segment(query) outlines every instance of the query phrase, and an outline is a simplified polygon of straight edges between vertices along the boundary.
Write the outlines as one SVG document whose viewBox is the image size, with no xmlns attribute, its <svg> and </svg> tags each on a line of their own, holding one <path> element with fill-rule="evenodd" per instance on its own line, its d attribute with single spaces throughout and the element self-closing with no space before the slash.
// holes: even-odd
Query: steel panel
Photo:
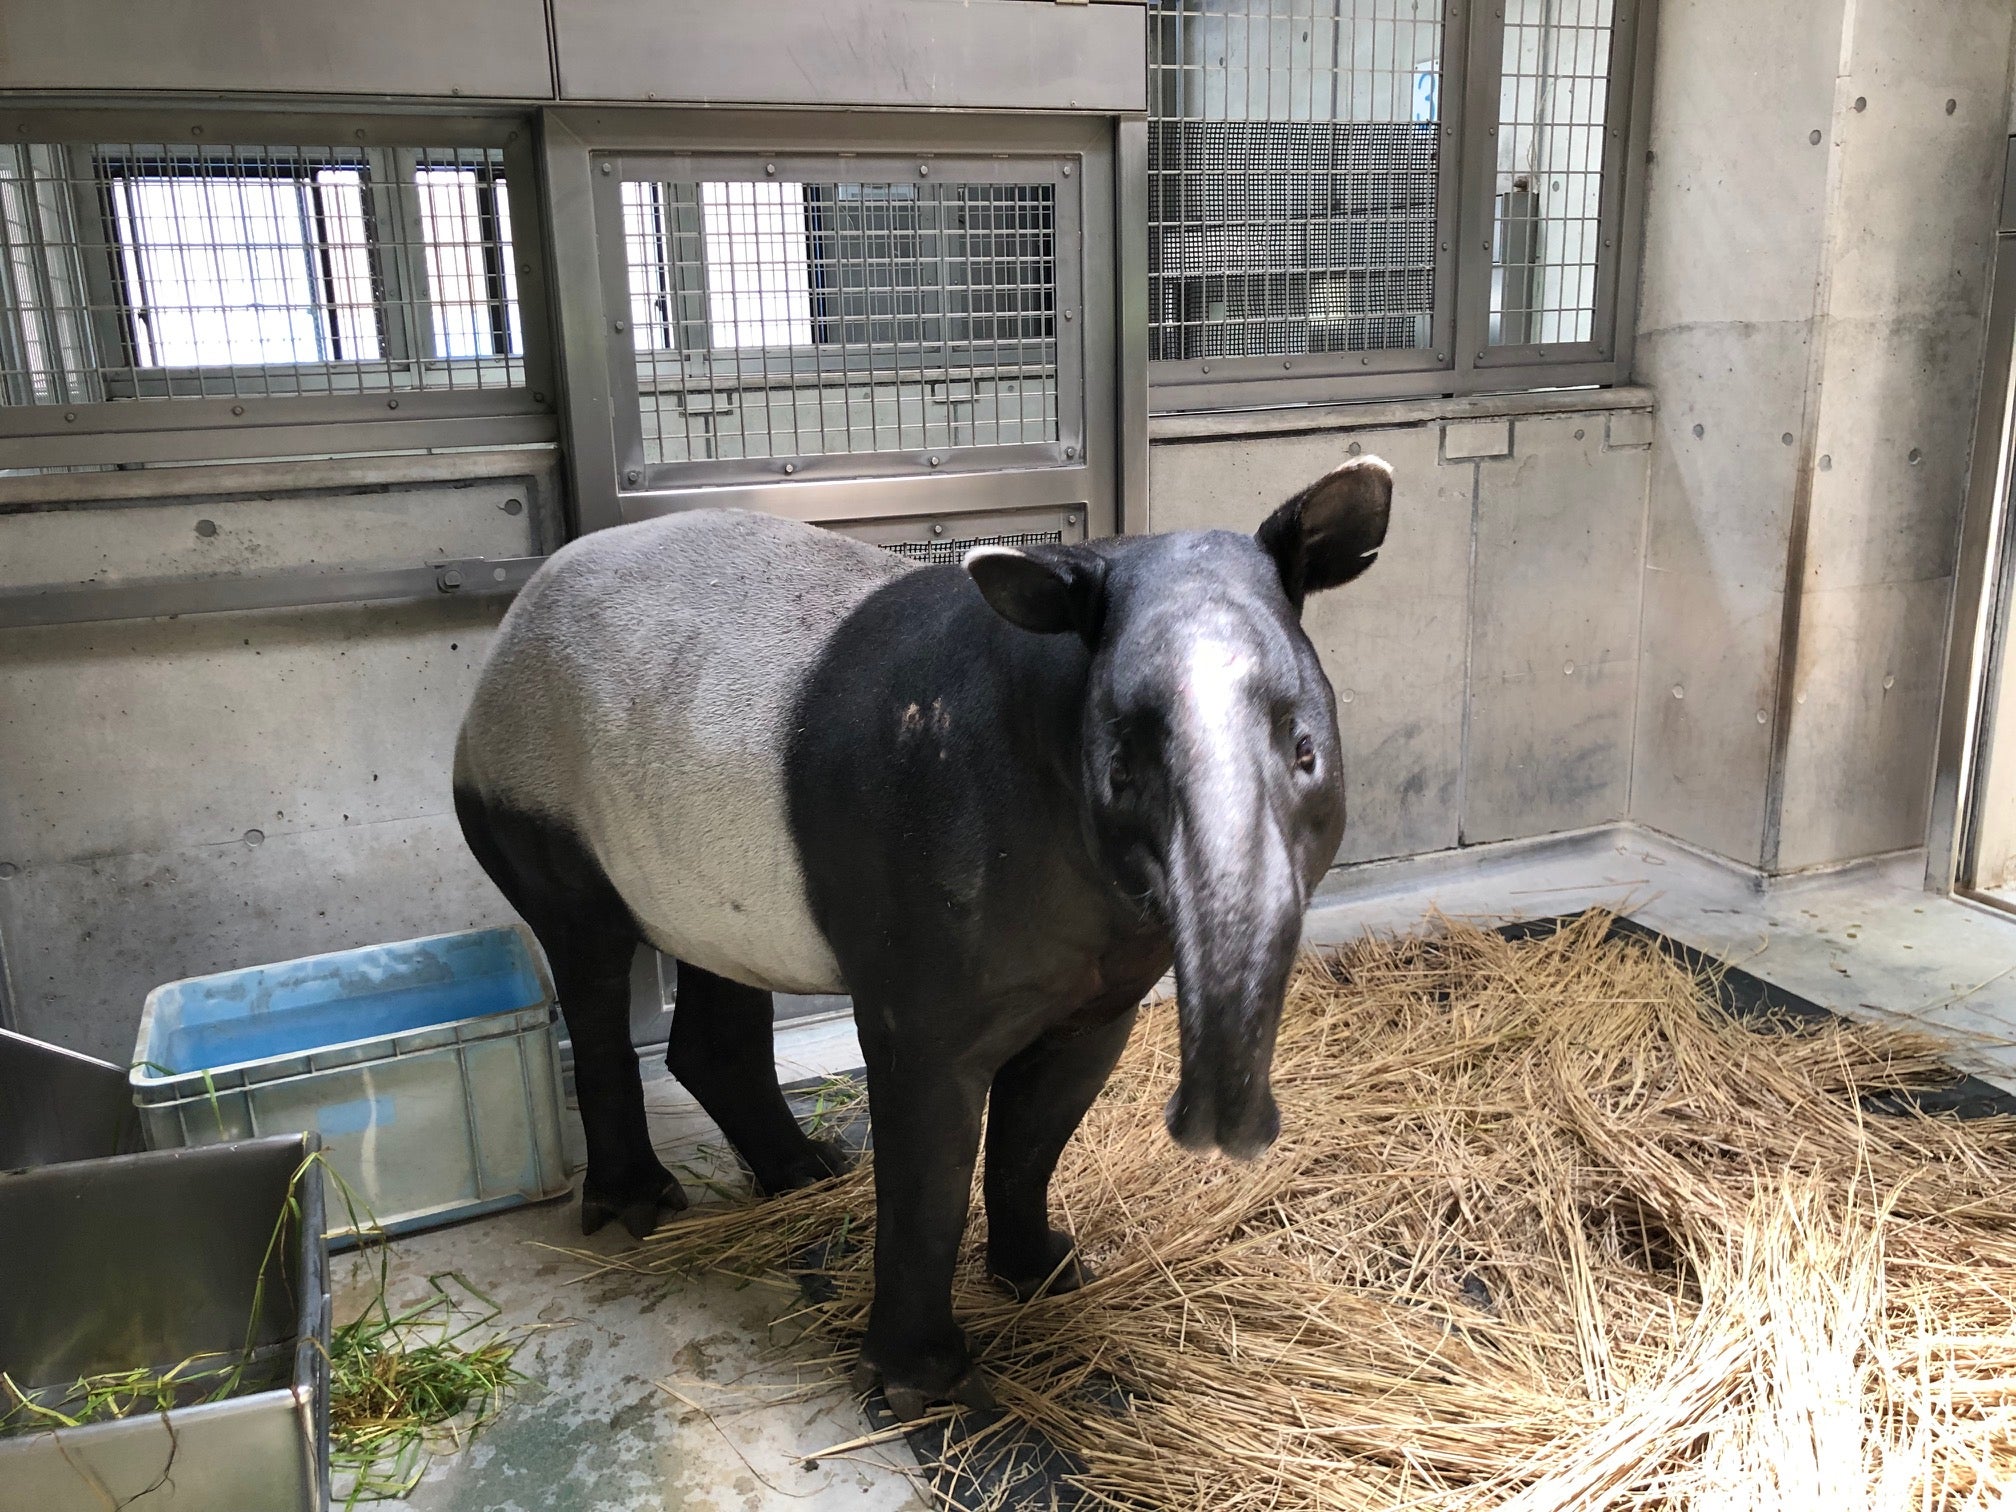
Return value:
<svg viewBox="0 0 2016 1512">
<path fill-rule="evenodd" d="M 0 629 L 220 612 L 516 592 L 546 558 L 453 558 L 423 566 L 324 572 L 292 572 L 215 577 L 142 580 L 88 587 L 0 589 Z"/>
<path fill-rule="evenodd" d="M 1145 22 L 1139 7 L 1037 5 L 1018 0 L 784 0 L 551 0 L 561 97 L 568 100 L 657 100 L 702 103 L 1138 112 L 1146 109 Z"/>
<path fill-rule="evenodd" d="M 1990 642 L 2007 616 L 2003 585 L 2012 416 L 2016 411 L 2016 236 L 1997 236 L 1982 379 L 1974 423 L 1972 455 L 1956 562 L 1927 841 L 1927 886 L 1936 891 L 1976 886 L 1972 853 L 1978 847 L 1966 811 L 1979 809 L 1977 761 L 1984 728 L 1993 651 Z M 2002 203 L 2005 226 L 2016 209 L 2016 138 L 2011 139 Z"/>
<path fill-rule="evenodd" d="M 539 0 L 352 0 L 337 6 L 318 0 L 178 0 L 172 4 L 134 5 L 128 0 L 0 0 L 0 89 L 181 90 L 551 98 L 552 86 L 545 7 Z"/>
</svg>

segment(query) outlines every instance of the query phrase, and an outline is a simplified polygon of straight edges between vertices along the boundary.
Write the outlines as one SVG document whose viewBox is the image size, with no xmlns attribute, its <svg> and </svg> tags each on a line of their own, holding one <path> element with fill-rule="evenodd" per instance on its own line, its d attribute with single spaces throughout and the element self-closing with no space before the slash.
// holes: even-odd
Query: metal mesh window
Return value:
<svg viewBox="0 0 2016 1512">
<path fill-rule="evenodd" d="M 1442 28 L 1440 6 L 1409 0 L 1150 0 L 1150 186 L 1151 354 L 1162 360 L 1427 347 L 1434 341 Z"/>
<path fill-rule="evenodd" d="M 1055 192 L 1052 184 L 774 180 L 628 181 L 621 190 L 631 332 L 640 392 L 644 460 L 651 464 L 1052 444 L 1058 439 L 1060 355 L 1056 324 Z"/>
<path fill-rule="evenodd" d="M 1560 344 L 1592 339 L 1595 311 L 1613 22 L 1613 0 L 1508 0 L 1505 9 L 1489 339 L 1493 345 Z"/>
<path fill-rule="evenodd" d="M 360 149 L 335 146 L 197 146 L 163 143 L 9 145 L 0 150 L 0 402 L 19 405 L 205 396 L 258 397 L 521 385 L 524 360 L 500 154 L 480 149 Z"/>
<path fill-rule="evenodd" d="M 1060 530 L 1044 532 L 984 536 L 968 538 L 894 542 L 886 544 L 884 550 L 930 565 L 946 565 L 960 562 L 967 551 L 982 546 L 1022 547 L 1061 544 L 1064 537 Z"/>
</svg>

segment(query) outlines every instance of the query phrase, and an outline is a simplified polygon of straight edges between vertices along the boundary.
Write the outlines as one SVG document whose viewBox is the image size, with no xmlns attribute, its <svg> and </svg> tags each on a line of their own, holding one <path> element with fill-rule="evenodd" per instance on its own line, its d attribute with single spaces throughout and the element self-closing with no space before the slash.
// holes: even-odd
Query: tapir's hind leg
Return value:
<svg viewBox="0 0 2016 1512">
<path fill-rule="evenodd" d="M 656 1157 L 648 1134 L 638 1061 L 629 1033 L 630 966 L 640 938 L 629 912 L 588 851 L 568 832 L 546 821 L 491 809 L 460 789 L 455 795 L 457 813 L 472 853 L 529 926 L 545 951 L 572 1045 L 576 1085 L 589 1150 L 581 1213 L 582 1232 L 591 1234 L 615 1216 L 639 1239 L 653 1231 L 662 1208 L 684 1208 L 688 1201 L 678 1182 Z"/>
<path fill-rule="evenodd" d="M 749 1168 L 758 1188 L 768 1195 L 811 1184 L 845 1169 L 844 1155 L 834 1143 L 810 1139 L 793 1116 L 775 1076 L 772 994 L 715 975 L 682 960 L 677 963 L 677 1001 L 667 1047 L 667 1066 L 721 1128 Z"/>
</svg>

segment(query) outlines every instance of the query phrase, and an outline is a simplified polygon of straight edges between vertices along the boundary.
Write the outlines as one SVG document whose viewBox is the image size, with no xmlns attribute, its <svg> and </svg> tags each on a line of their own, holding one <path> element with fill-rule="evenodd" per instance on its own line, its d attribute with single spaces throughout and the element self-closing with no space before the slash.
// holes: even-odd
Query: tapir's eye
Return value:
<svg viewBox="0 0 2016 1512">
<path fill-rule="evenodd" d="M 1297 739 L 1295 750 L 1295 764 L 1297 769 L 1305 773 L 1313 772 L 1316 765 L 1316 755 L 1311 736 L 1304 734 Z"/>
</svg>

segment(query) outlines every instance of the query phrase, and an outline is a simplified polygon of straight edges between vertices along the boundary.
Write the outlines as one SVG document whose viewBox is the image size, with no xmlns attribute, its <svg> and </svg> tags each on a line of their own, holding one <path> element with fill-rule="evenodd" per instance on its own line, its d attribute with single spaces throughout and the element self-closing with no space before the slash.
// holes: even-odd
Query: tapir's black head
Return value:
<svg viewBox="0 0 2016 1512">
<path fill-rule="evenodd" d="M 1280 1009 L 1309 894 L 1335 855 L 1345 823 L 1344 786 L 1332 690 L 1299 620 L 1305 596 L 1348 582 L 1369 567 L 1386 534 L 1393 476 L 1386 462 L 1366 456 L 1346 462 L 1277 509 L 1251 538 L 1227 532 L 1180 533 L 1091 546 L 975 550 L 964 563 L 990 604 L 1008 620 L 1035 632 L 1080 634 L 1094 651 L 1083 731 L 1082 783 L 1095 840 L 1118 884 L 1144 902 L 1174 938 L 1181 1011 L 1182 1072 L 1165 1119 L 1179 1143 L 1250 1158 L 1272 1142 L 1280 1126 L 1268 1074 Z"/>
</svg>

